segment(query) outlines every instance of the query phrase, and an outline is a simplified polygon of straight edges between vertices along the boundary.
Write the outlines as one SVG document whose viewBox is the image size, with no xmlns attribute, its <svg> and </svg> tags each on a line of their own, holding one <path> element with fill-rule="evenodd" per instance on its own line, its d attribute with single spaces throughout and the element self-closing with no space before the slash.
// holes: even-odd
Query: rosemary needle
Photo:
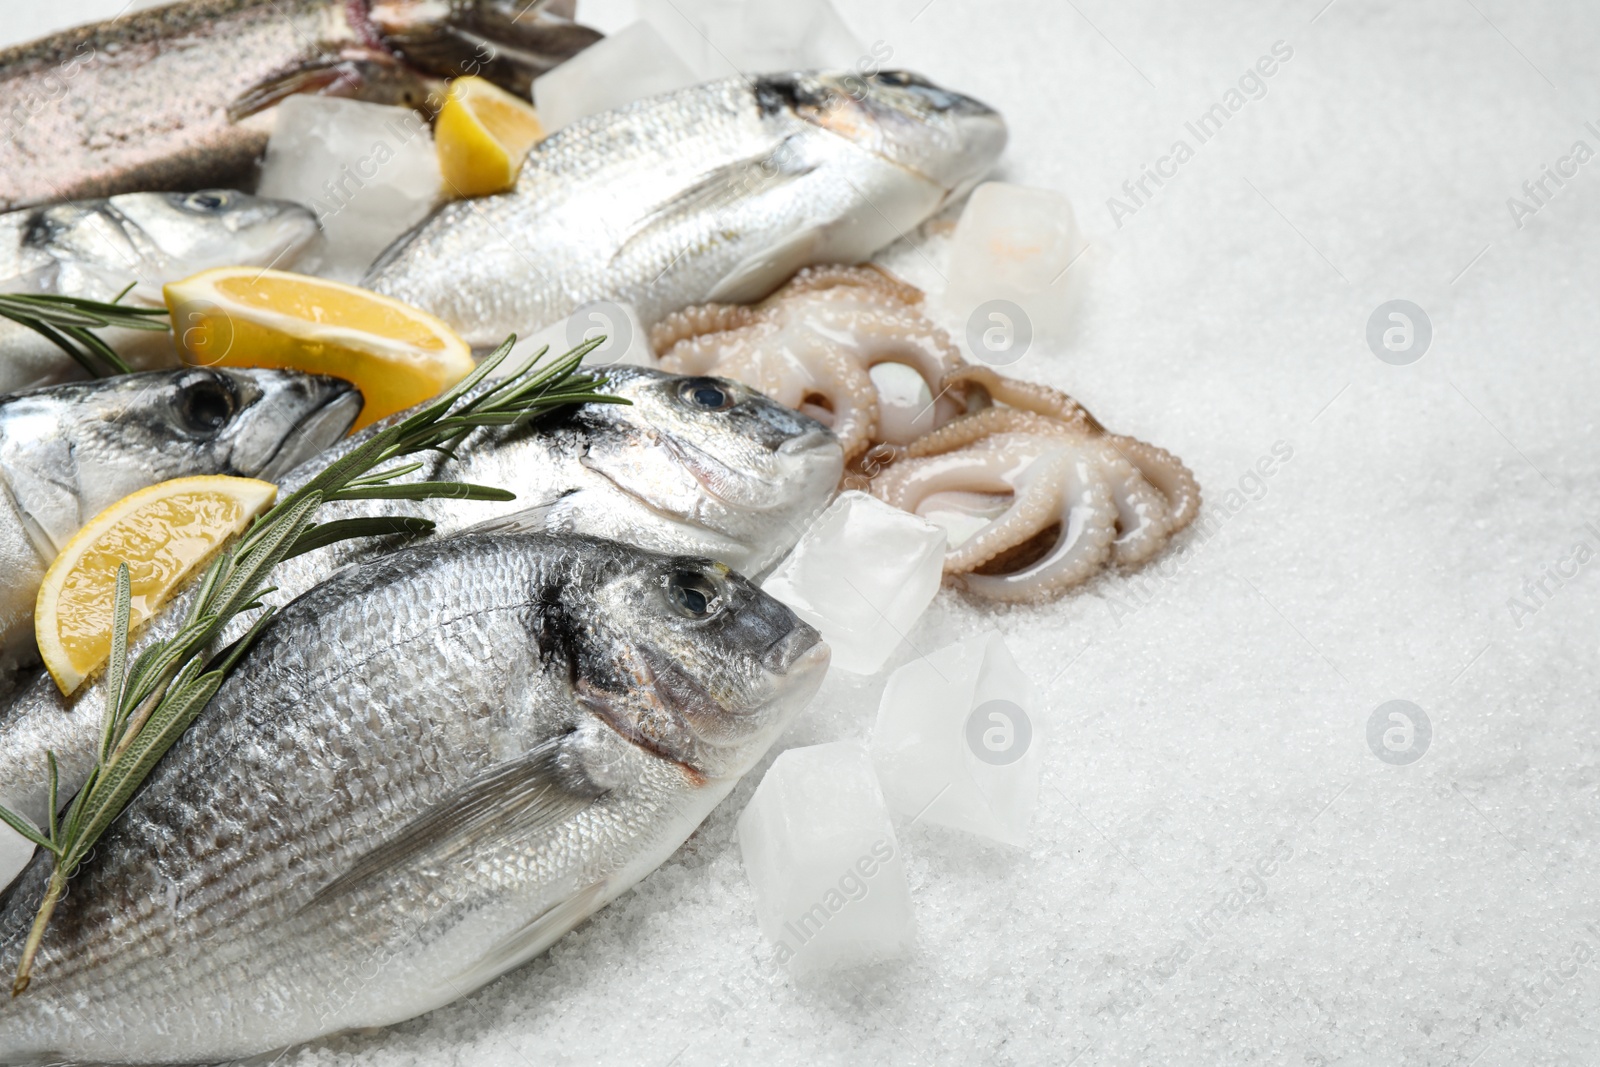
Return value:
<svg viewBox="0 0 1600 1067">
<path fill-rule="evenodd" d="M 110 302 L 47 294 L 0 294 L 0 316 L 37 332 L 62 349 L 95 378 L 130 373 L 131 369 L 106 342 L 91 331 L 111 327 L 152 331 L 170 331 L 167 308 L 161 307 L 138 307 L 120 304 L 121 299 L 134 287 L 131 283 Z"/>
</svg>

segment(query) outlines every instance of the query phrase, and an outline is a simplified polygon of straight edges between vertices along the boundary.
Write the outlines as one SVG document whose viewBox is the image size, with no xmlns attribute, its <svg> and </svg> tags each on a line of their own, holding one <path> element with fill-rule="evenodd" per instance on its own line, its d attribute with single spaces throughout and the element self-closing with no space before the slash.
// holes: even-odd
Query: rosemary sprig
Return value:
<svg viewBox="0 0 1600 1067">
<path fill-rule="evenodd" d="M 537 372 L 543 350 L 500 383 L 471 395 L 484 377 L 508 355 L 514 336 L 457 386 L 401 422 L 379 432 L 338 459 L 263 515 L 207 568 L 181 630 L 150 645 L 129 663 L 130 582 L 126 563 L 119 568 L 102 733 L 95 767 L 61 819 L 57 819 L 55 756 L 49 755 L 50 812 L 44 829 L 0 806 L 0 819 L 53 855 L 53 871 L 21 958 L 11 993 L 19 996 L 29 985 L 32 965 L 51 917 L 76 868 L 117 818 L 159 760 L 216 693 L 227 674 L 273 616 L 275 608 L 264 608 L 244 636 L 211 655 L 205 653 L 236 616 L 262 607 L 270 572 L 282 559 L 352 537 L 429 532 L 434 524 L 423 519 L 396 517 L 345 519 L 317 525 L 312 518 L 322 504 L 339 500 L 450 498 L 509 500 L 514 495 L 500 489 L 454 482 L 394 482 L 422 468 L 418 462 L 377 470 L 394 459 L 429 451 L 448 453 L 478 427 L 519 425 L 569 403 L 628 402 L 599 392 L 603 381 L 577 372 L 583 356 L 602 340 L 589 341 Z"/>
<path fill-rule="evenodd" d="M 46 294 L 0 294 L 0 316 L 37 332 L 59 347 L 80 364 L 91 376 L 102 377 L 130 373 L 131 369 L 109 345 L 92 331 L 99 328 L 114 327 L 152 331 L 171 331 L 167 308 L 127 306 L 119 302 L 134 287 L 131 283 L 110 302 Z"/>
</svg>

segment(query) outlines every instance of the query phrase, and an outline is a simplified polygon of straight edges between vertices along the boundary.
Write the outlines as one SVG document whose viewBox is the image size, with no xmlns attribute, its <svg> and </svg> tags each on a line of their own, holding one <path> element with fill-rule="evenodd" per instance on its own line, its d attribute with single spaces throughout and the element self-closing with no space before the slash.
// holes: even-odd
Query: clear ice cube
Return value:
<svg viewBox="0 0 1600 1067">
<path fill-rule="evenodd" d="M 900 849 L 869 755 L 858 743 L 838 742 L 788 750 L 777 757 L 739 818 L 737 832 L 745 869 L 756 894 L 758 920 L 779 961 L 797 975 L 900 957 L 908 953 L 914 941 L 914 922 Z"/>
<path fill-rule="evenodd" d="M 534 81 L 532 95 L 545 129 L 551 132 L 585 117 L 694 84 L 700 80 L 651 22 L 640 20 L 603 39 Z"/>
<path fill-rule="evenodd" d="M 298 201 L 314 210 L 323 228 L 323 248 L 302 260 L 296 268 L 344 281 L 357 281 L 376 256 L 396 238 L 426 217 L 440 197 L 442 180 L 428 123 L 415 110 L 329 97 L 298 95 L 279 103 L 258 186 L 259 195 Z"/>
<path fill-rule="evenodd" d="M 1002 365 L 1010 361 L 1005 346 L 1005 332 L 1017 325 L 985 314 L 977 314 L 985 304 L 999 299 L 1017 304 L 1028 318 L 1028 332 L 1058 332 L 1066 325 L 1069 281 L 1065 273 L 1087 246 L 1067 198 L 1058 192 L 990 181 L 974 190 L 957 224 L 950 253 L 948 283 L 942 302 L 958 320 L 969 324 L 964 337 L 975 359 Z M 986 334 L 1001 341 L 987 346 L 983 340 Z M 988 333 L 997 323 L 1002 333 Z"/>
<path fill-rule="evenodd" d="M 721 78 L 737 73 L 755 74 L 819 68 L 858 69 L 873 59 L 828 0 L 641 0 L 640 13 L 655 26 L 701 79 Z"/>
<path fill-rule="evenodd" d="M 1040 738 L 1033 685 L 1018 667 L 999 633 L 992 631 L 905 664 L 890 675 L 882 696 L 871 744 L 872 756 L 887 800 L 895 813 L 1019 846 L 1026 845 L 1029 824 L 1038 800 L 1040 773 Z"/>
<path fill-rule="evenodd" d="M 802 536 L 793 551 L 768 576 L 762 587 L 822 633 L 833 650 L 833 665 L 860 675 L 877 672 L 934 598 L 940 583 L 947 540 L 945 530 L 860 492 L 843 492 Z"/>
</svg>

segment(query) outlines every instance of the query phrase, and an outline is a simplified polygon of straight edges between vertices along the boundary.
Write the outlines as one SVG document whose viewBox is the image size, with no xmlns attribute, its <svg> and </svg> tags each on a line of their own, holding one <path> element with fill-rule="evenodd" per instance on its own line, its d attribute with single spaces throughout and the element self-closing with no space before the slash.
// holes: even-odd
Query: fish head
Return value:
<svg viewBox="0 0 1600 1067">
<path fill-rule="evenodd" d="M 315 213 L 298 203 L 254 196 L 232 190 L 218 189 L 184 193 L 136 193 L 112 197 L 108 204 L 124 219 L 136 226 L 147 248 L 144 258 L 160 263 L 163 280 L 170 280 L 217 266 L 289 266 L 320 234 Z"/>
<path fill-rule="evenodd" d="M 572 21 L 574 4 L 566 0 L 372 0 L 366 17 L 387 48 L 410 67 L 442 79 L 478 74 L 525 98 L 535 79 L 602 38 L 598 32 Z"/>
<path fill-rule="evenodd" d="M 782 108 L 944 188 L 950 200 L 966 194 L 996 163 L 1008 137 L 1005 123 L 999 112 L 972 98 L 941 87 L 912 72 L 884 71 L 872 75 L 849 72 L 794 72 L 758 77 L 754 87 L 763 109 Z"/>
<path fill-rule="evenodd" d="M 745 577 L 707 558 L 655 554 L 613 545 L 612 562 L 600 580 L 562 586 L 560 614 L 578 612 L 585 625 L 563 627 L 575 645 L 570 650 L 576 704 L 635 747 L 677 765 L 698 780 L 735 780 L 753 765 L 819 688 L 831 653 L 819 632 Z"/>
<path fill-rule="evenodd" d="M 615 367 L 607 371 L 606 390 L 630 402 L 626 405 L 588 405 L 579 417 L 587 421 L 587 446 L 582 462 L 658 514 L 715 531 L 745 549 L 721 554 L 725 561 L 754 572 L 774 561 L 769 557 L 795 542 L 811 518 L 830 500 L 842 473 L 843 453 L 837 438 L 824 425 L 732 379 L 676 375 L 638 367 Z"/>
<path fill-rule="evenodd" d="M 84 521 L 128 493 L 171 477 L 223 473 L 272 480 L 337 440 L 353 422 L 361 407 L 360 394 L 342 380 L 287 371 L 221 368 L 190 368 L 64 384 L 15 395 L 0 403 L 0 474 L 30 523 L 35 540 L 59 550 Z"/>
</svg>

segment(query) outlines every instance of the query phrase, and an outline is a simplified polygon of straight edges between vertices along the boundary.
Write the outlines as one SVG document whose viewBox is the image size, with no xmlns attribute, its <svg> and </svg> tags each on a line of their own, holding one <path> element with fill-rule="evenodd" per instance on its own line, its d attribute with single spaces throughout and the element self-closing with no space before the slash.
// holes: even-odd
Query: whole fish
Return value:
<svg viewBox="0 0 1600 1067">
<path fill-rule="evenodd" d="M 29 991 L 0 1005 L 0 1058 L 189 1063 L 251 1055 L 345 1030 L 394 1024 L 460 998 L 531 958 L 664 862 L 767 749 L 819 686 L 829 655 L 817 632 L 749 581 L 706 559 L 652 554 L 610 541 L 524 534 L 467 536 L 430 542 L 342 572 L 284 609 L 84 864 L 45 935 Z M 50 871 L 41 858 L 9 890 L 0 913 L 0 969 L 12 973 Z"/>
<path fill-rule="evenodd" d="M 248 185 L 272 128 L 270 106 L 294 92 L 335 95 L 388 104 L 422 106 L 447 78 L 466 73 L 486 76 L 526 97 L 532 79 L 598 39 L 599 34 L 570 22 L 571 0 L 540 10 L 541 0 L 187 0 L 66 31 L 0 53 L 0 209 L 132 191 L 190 190 L 208 185 Z"/>
<path fill-rule="evenodd" d="M 475 435 L 457 448 L 457 459 L 435 458 L 404 480 L 456 480 L 500 487 L 518 494 L 513 502 L 454 500 L 344 502 L 322 508 L 317 521 L 362 515 L 407 514 L 432 519 L 444 535 L 484 522 L 516 516 L 518 528 L 607 537 L 654 550 L 707 556 L 753 575 L 777 561 L 831 497 L 842 471 L 842 452 L 835 437 L 818 423 L 728 379 L 676 376 L 642 368 L 616 367 L 608 370 L 607 391 L 631 401 L 630 405 L 596 404 L 575 407 L 522 431 Z M 94 679 L 67 701 L 44 670 L 33 671 L 0 714 L 0 802 L 36 821 L 45 817 L 48 749 L 58 758 L 63 802 L 75 792 L 93 765 L 103 706 L 103 682 Z M 344 543 L 287 560 L 273 571 L 274 603 L 303 592 L 351 560 L 382 553 L 389 546 L 368 541 Z M 179 596 L 159 611 L 132 644 L 135 648 L 174 631 L 187 610 L 188 596 Z M 371 427 L 299 468 L 279 483 L 289 492 L 374 431 Z M 23 840 L 7 827 L 0 839 Z M 244 630 L 238 619 L 227 640 Z"/>
<path fill-rule="evenodd" d="M 708 301 L 745 302 L 760 298 L 804 265 L 860 261 L 920 224 L 949 200 L 962 196 L 993 166 L 1006 140 L 1006 125 L 989 107 L 905 73 L 887 72 L 866 79 L 852 74 L 796 73 L 715 81 L 636 103 L 565 126 L 533 148 L 511 193 L 445 205 L 378 258 L 363 284 L 439 315 L 474 346 L 491 346 L 512 329 L 525 332 L 555 322 L 590 300 L 627 301 L 637 309 L 646 326 L 689 304 Z"/>
<path fill-rule="evenodd" d="M 288 371 L 190 368 L 64 384 L 0 398 L 0 693 L 22 665 L 38 662 L 33 636 L 34 601 L 46 568 L 77 531 L 104 508 L 132 492 L 170 478 L 204 474 L 233 474 L 274 480 L 340 439 L 361 410 L 361 395 L 343 380 Z"/>
<path fill-rule="evenodd" d="M 232 265 L 289 267 L 318 239 L 319 229 L 313 212 L 299 204 L 256 197 L 228 190 L 206 190 L 193 193 L 141 193 L 0 213 L 0 293 L 44 293 L 110 301 L 131 284 L 126 303 L 162 307 L 162 286 L 211 267 Z M 0 320 L 0 394 L 82 376 L 86 373 L 71 357 L 39 334 L 10 320 Z M 100 330 L 102 337 L 136 368 L 176 364 L 178 358 L 172 337 L 162 331 Z"/>
</svg>

